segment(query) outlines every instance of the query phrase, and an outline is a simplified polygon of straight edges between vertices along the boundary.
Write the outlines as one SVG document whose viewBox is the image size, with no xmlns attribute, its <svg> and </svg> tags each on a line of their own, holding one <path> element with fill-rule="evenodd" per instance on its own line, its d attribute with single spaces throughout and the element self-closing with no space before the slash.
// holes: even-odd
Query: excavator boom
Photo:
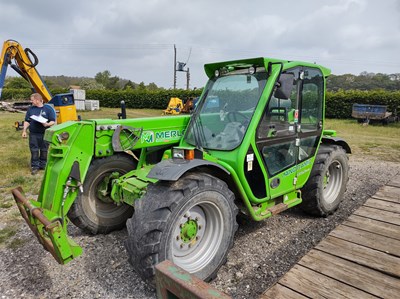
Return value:
<svg viewBox="0 0 400 299">
<path fill-rule="evenodd" d="M 0 58 L 1 71 L 0 76 L 0 97 L 1 95 L 1 91 L 4 84 L 6 74 L 8 65 L 9 65 L 20 75 L 31 84 L 35 91 L 42 95 L 44 102 L 49 102 L 52 98 L 51 94 L 37 70 L 35 68 L 38 63 L 38 58 L 29 48 L 23 49 L 21 45 L 16 41 L 12 40 L 8 40 L 4 42 Z M 34 61 L 32 61 L 29 55 L 32 55 Z"/>
<path fill-rule="evenodd" d="M 42 96 L 45 103 L 53 104 L 57 114 L 57 123 L 60 123 L 71 120 L 77 120 L 77 116 L 76 109 L 72 95 L 67 94 L 52 96 L 44 81 L 41 77 L 36 68 L 39 61 L 37 57 L 29 48 L 23 49 L 20 43 L 14 40 L 8 40 L 4 42 L 0 58 L 0 98 L 5 81 L 7 69 L 9 65 L 22 77 L 29 82 L 33 89 Z"/>
</svg>

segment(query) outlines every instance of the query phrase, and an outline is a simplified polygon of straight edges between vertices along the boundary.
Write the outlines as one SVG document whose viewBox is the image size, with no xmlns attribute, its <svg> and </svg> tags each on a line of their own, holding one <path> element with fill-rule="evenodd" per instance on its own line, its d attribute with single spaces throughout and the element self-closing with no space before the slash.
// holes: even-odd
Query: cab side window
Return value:
<svg viewBox="0 0 400 299">
<path fill-rule="evenodd" d="M 286 136 L 290 136 L 295 134 L 295 112 L 297 105 L 297 94 L 298 74 L 298 70 L 292 70 L 288 73 L 292 73 L 294 75 L 293 86 L 290 98 L 286 99 L 282 99 L 272 96 L 265 111 L 263 118 L 258 129 L 257 134 L 258 139 L 282 137 Z"/>
<path fill-rule="evenodd" d="M 305 160 L 314 155 L 315 152 L 318 145 L 319 138 L 319 134 L 316 135 L 317 131 L 322 130 L 324 92 L 324 80 L 320 70 L 311 68 L 304 69 L 303 76 L 304 76 L 301 93 L 300 114 L 300 130 L 299 134 L 300 140 L 298 159 L 300 162 Z"/>
<path fill-rule="evenodd" d="M 295 114 L 298 108 L 298 88 L 300 81 L 299 75 L 300 71 L 299 67 L 287 71 L 284 73 L 293 75 L 293 85 L 291 89 L 291 93 L 289 98 L 279 98 L 271 96 L 257 131 L 258 145 L 264 159 L 269 175 L 273 176 L 279 173 L 283 170 L 295 165 L 297 152 L 294 138 L 296 134 L 296 124 L 297 120 Z"/>
<path fill-rule="evenodd" d="M 304 71 L 304 77 L 302 91 L 302 98 L 300 115 L 301 131 L 304 133 L 318 130 L 320 125 L 322 125 L 323 101 L 323 97 L 324 83 L 323 78 L 321 72 L 317 69 L 312 69 L 310 68 Z"/>
</svg>

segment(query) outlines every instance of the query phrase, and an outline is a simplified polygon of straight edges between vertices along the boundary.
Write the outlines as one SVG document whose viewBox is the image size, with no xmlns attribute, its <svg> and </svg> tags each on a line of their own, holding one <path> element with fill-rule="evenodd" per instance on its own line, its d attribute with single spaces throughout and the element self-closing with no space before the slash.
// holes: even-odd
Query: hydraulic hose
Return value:
<svg viewBox="0 0 400 299">
<path fill-rule="evenodd" d="M 28 48 L 26 48 L 25 51 L 26 54 L 31 61 L 33 61 L 30 58 L 29 54 L 31 54 L 34 59 L 34 62 L 31 64 L 24 62 L 27 66 L 32 67 L 36 67 L 36 66 L 39 62 L 39 60 L 35 53 L 31 50 Z"/>
</svg>

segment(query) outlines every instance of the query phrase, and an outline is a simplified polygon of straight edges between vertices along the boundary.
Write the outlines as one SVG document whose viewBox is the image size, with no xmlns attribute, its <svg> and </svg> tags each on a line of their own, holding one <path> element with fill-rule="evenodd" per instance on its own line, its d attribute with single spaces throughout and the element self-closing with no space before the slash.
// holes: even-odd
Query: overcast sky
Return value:
<svg viewBox="0 0 400 299">
<path fill-rule="evenodd" d="M 19 0 L 8 1 L 0 0 L 0 36 L 3 40 L 14 39 L 35 52 L 40 60 L 37 68 L 41 75 L 61 75 L 94 77 L 96 73 L 107 70 L 114 76 L 148 84 L 152 82 L 167 89 L 173 86 L 174 43 L 177 49 L 177 60 L 186 63 L 191 75 L 190 87 L 202 87 L 207 79 L 203 71 L 203 64 L 211 62 L 263 56 L 293 60 L 304 60 L 318 63 L 330 68 L 334 74 L 369 72 L 400 73 L 400 0 L 312 0 L 290 1 L 250 0 L 246 1 L 228 0 L 201 0 L 196 1 L 182 0 L 80 0 L 42 0 L 33 1 Z M 186 73 L 177 73 L 177 86 L 183 89 L 186 85 Z M 8 75 L 17 74 L 9 68 Z"/>
</svg>

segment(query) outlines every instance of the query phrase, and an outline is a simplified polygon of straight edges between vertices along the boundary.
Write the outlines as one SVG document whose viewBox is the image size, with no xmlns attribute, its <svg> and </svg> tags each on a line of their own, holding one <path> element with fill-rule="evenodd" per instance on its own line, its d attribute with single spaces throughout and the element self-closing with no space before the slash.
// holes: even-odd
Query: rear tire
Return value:
<svg viewBox="0 0 400 299">
<path fill-rule="evenodd" d="M 343 148 L 336 145 L 326 146 L 328 145 L 321 145 L 319 149 L 309 178 L 302 190 L 303 203 L 301 204 L 301 208 L 306 212 L 318 216 L 326 216 L 333 213 L 339 206 L 343 198 L 343 194 L 345 193 L 349 176 L 349 171 L 348 158 Z"/>
<path fill-rule="evenodd" d="M 103 194 L 99 193 L 100 188 L 106 188 L 103 186 L 108 185 L 107 191 L 111 190 L 111 181 L 105 181 L 113 172 L 117 172 L 122 175 L 136 168 L 136 162 L 131 157 L 123 155 L 115 155 L 108 157 L 94 160 L 89 167 L 83 186 L 83 193 L 78 195 L 68 212 L 68 216 L 72 223 L 86 232 L 94 234 L 101 233 L 105 234 L 115 230 L 122 229 L 125 225 L 127 219 L 133 215 L 133 207 L 125 204 L 118 206 L 113 202 L 108 193 Z"/>
<path fill-rule="evenodd" d="M 160 181 L 153 185 L 149 185 L 146 195 L 135 202 L 135 212 L 132 218 L 127 220 L 128 238 L 126 245 L 130 262 L 138 274 L 143 278 L 152 282 L 155 272 L 154 268 L 156 264 L 167 259 L 171 261 L 178 266 L 204 280 L 208 281 L 215 278 L 217 271 L 225 262 L 228 253 L 233 244 L 234 236 L 237 229 L 236 217 L 238 210 L 234 203 L 234 195 L 228 188 L 226 183 L 210 175 L 204 174 L 189 174 L 174 182 Z"/>
</svg>

